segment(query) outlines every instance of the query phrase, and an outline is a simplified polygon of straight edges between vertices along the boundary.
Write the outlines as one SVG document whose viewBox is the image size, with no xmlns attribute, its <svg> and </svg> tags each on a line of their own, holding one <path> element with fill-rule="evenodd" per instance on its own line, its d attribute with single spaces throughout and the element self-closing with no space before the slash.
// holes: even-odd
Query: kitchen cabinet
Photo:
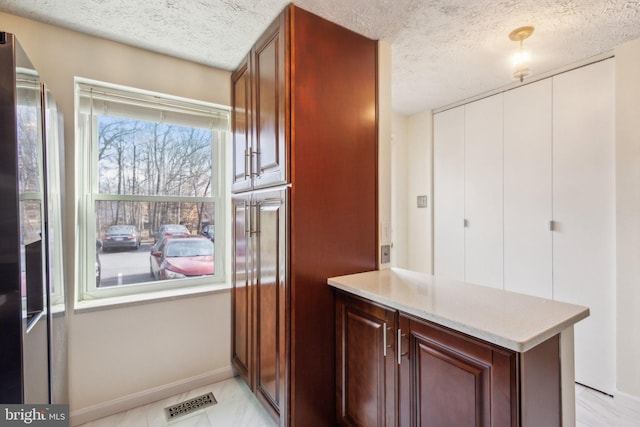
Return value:
<svg viewBox="0 0 640 427">
<path fill-rule="evenodd" d="M 565 351 L 572 346 L 572 325 L 589 315 L 585 307 L 542 299 L 483 286 L 449 280 L 399 269 L 390 269 L 328 278 L 336 293 L 336 398 L 339 409 L 337 423 L 344 426 L 495 426 L 554 427 L 574 424 L 575 403 L 573 394 L 562 394 L 563 388 L 573 388 L 572 353 Z M 566 348 L 561 358 L 561 341 Z"/>
<path fill-rule="evenodd" d="M 409 402 L 402 415 L 400 425 L 449 426 L 518 426 L 517 384 L 518 380 L 516 375 L 517 353 L 474 339 L 417 318 L 403 315 L 400 319 L 400 337 L 402 362 L 400 366 L 400 400 Z"/>
<path fill-rule="evenodd" d="M 339 425 L 354 426 L 391 426 L 395 425 L 397 415 L 395 386 L 396 382 L 395 332 L 397 328 L 397 316 L 395 311 L 359 298 L 350 297 L 339 292 L 336 297 L 336 346 L 337 350 L 336 373 L 337 416 Z"/>
<path fill-rule="evenodd" d="M 231 98 L 232 108 L 231 112 L 232 140 L 232 156 L 233 160 L 232 165 L 232 191 L 237 192 L 250 189 L 252 185 L 252 177 L 250 167 L 250 162 L 252 153 L 251 140 L 252 124 L 251 109 L 251 94 L 252 96 L 249 61 L 251 59 L 247 56 L 231 76 Z"/>
<path fill-rule="evenodd" d="M 280 426 L 325 426 L 335 423 L 336 411 L 334 395 L 335 362 L 334 297 L 326 282 L 328 276 L 375 269 L 377 262 L 377 43 L 290 4 L 267 29 L 232 76 L 233 163 L 234 237 L 232 308 L 232 364 Z"/>
<path fill-rule="evenodd" d="M 232 361 L 238 373 L 252 389 L 254 383 L 251 368 L 253 361 L 253 312 L 254 282 L 252 266 L 253 255 L 252 240 L 249 228 L 250 224 L 250 213 L 251 199 L 250 195 L 239 195 L 232 197 L 233 240 L 232 244 L 233 256 L 232 262 L 233 272 L 233 279 L 232 296 L 233 300 L 231 317 L 232 335 Z"/>
<path fill-rule="evenodd" d="M 413 317 L 400 315 L 394 310 L 361 298 L 338 292 L 336 299 L 336 325 L 337 349 L 336 390 L 339 426 L 407 426 L 412 425 L 475 426 L 479 425 L 514 426 L 517 417 L 515 388 L 510 387 L 515 381 L 516 353 L 481 343 Z"/>
<path fill-rule="evenodd" d="M 232 317 L 232 360 L 236 370 L 263 403 L 278 418 L 286 408 L 286 368 L 285 357 L 287 349 L 286 342 L 286 310 L 288 302 L 286 283 L 286 232 L 288 189 L 278 188 L 256 194 L 248 193 L 233 196 L 234 242 L 234 269 Z"/>
</svg>

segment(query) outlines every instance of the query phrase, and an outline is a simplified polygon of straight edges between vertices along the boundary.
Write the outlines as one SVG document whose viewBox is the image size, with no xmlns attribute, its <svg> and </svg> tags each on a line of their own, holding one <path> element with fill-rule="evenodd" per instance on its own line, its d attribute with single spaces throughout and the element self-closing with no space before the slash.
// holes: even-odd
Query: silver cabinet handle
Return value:
<svg viewBox="0 0 640 427">
<path fill-rule="evenodd" d="M 398 365 L 401 365 L 402 350 L 401 349 L 401 342 L 402 336 L 401 329 L 398 329 L 397 332 L 397 361 Z"/>
<path fill-rule="evenodd" d="M 249 178 L 251 175 L 251 155 L 245 148 L 245 167 L 244 176 L 245 178 Z"/>
<path fill-rule="evenodd" d="M 384 328 L 383 333 L 383 354 L 385 358 L 387 355 L 387 324 L 388 323 L 384 322 L 383 327 Z"/>
</svg>

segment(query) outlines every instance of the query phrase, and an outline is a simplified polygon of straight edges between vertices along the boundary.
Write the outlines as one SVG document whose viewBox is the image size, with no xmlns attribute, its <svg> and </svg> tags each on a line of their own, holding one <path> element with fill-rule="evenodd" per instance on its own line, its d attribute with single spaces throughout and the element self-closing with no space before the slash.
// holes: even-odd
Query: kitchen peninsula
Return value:
<svg viewBox="0 0 640 427">
<path fill-rule="evenodd" d="M 329 278 L 328 282 L 336 291 L 336 397 L 338 422 L 342 425 L 417 425 L 548 426 L 575 425 L 575 402 L 573 370 L 573 325 L 589 315 L 589 308 L 478 285 L 444 279 L 401 269 L 390 269 Z"/>
</svg>

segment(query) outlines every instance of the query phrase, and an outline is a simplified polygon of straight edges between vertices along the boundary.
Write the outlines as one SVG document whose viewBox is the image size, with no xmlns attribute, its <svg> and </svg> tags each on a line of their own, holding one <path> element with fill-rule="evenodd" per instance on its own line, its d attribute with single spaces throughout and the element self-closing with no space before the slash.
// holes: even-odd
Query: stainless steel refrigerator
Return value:
<svg viewBox="0 0 640 427">
<path fill-rule="evenodd" d="M 66 403 L 65 386 L 53 382 L 51 378 L 62 378 L 66 385 L 66 316 L 63 291 L 64 287 L 62 229 L 62 185 L 60 164 L 54 164 L 49 172 L 45 158 L 50 156 L 59 161 L 61 144 L 59 119 L 55 102 L 43 85 L 39 75 L 14 36 L 0 31 L 0 403 L 26 403 L 33 404 Z"/>
</svg>

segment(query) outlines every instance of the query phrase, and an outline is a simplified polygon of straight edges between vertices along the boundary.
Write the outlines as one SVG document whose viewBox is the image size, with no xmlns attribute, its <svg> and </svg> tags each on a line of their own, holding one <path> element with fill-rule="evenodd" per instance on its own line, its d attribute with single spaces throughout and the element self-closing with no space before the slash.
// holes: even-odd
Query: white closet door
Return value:
<svg viewBox="0 0 640 427">
<path fill-rule="evenodd" d="M 508 290 L 546 298 L 552 298 L 552 239 L 549 222 L 552 218 L 551 202 L 552 154 L 552 109 L 552 88 L 551 79 L 545 79 L 504 93 L 504 288 Z"/>
<path fill-rule="evenodd" d="M 456 280 L 464 280 L 464 149 L 464 105 L 434 115 L 434 267 L 435 275 Z"/>
<path fill-rule="evenodd" d="M 465 278 L 467 282 L 502 288 L 503 284 L 503 95 L 499 94 L 465 105 L 465 217 L 466 221 L 465 234 Z"/>
<path fill-rule="evenodd" d="M 588 306 L 591 316 L 575 325 L 575 361 L 576 381 L 609 393 L 615 391 L 615 244 L 614 127 L 614 61 L 608 60 L 553 77 L 553 211 L 557 229 L 553 234 L 553 274 L 555 299 Z"/>
</svg>

